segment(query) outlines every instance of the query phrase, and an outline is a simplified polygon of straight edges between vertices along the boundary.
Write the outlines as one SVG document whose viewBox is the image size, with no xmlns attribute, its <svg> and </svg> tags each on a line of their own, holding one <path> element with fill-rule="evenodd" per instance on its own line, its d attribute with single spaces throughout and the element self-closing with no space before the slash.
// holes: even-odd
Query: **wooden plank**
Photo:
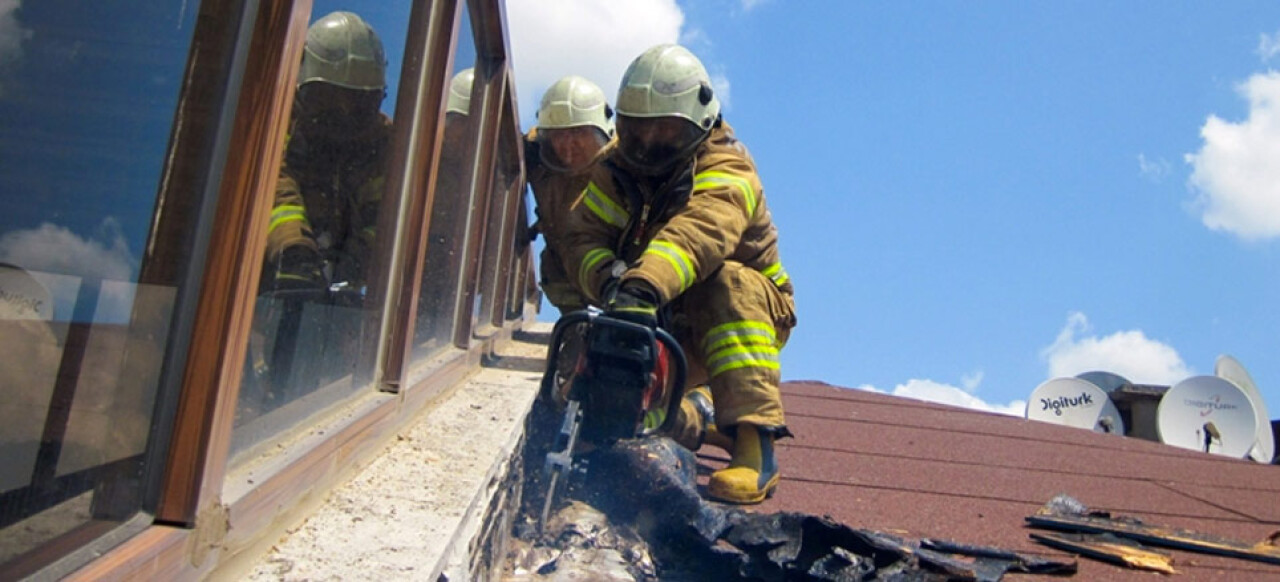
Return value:
<svg viewBox="0 0 1280 582">
<path fill-rule="evenodd" d="M 86 582 L 140 580 L 194 580 L 199 578 L 201 571 L 196 570 L 185 556 L 187 543 L 191 534 L 190 530 L 165 526 L 153 526 L 113 549 L 102 557 L 64 579 L 65 582 Z"/>
<path fill-rule="evenodd" d="M 1275 545 L 1280 532 L 1274 533 L 1265 540 L 1252 544 L 1186 529 L 1149 525 L 1131 518 L 1123 519 L 1107 517 L 1060 515 L 1035 515 L 1026 517 L 1027 522 L 1033 526 L 1053 529 L 1094 533 L 1108 533 L 1154 545 L 1197 552 L 1226 556 L 1275 564 L 1280 564 L 1280 546 Z"/>
<path fill-rule="evenodd" d="M 1030 533 L 1031 539 L 1046 545 L 1096 559 L 1137 569 L 1151 570 L 1167 574 L 1177 573 L 1173 566 L 1173 557 L 1164 553 L 1147 550 L 1135 542 L 1107 534 L 1076 534 L 1072 535 L 1041 533 Z"/>
</svg>

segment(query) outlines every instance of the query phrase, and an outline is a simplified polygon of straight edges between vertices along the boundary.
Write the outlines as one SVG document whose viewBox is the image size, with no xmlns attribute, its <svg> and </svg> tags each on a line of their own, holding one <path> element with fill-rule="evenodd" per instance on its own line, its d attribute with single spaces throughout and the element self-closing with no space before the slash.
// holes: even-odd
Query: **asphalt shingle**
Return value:
<svg viewBox="0 0 1280 582">
<path fill-rule="evenodd" d="M 1061 558 L 1064 553 L 1033 542 L 1023 519 L 1057 494 L 1066 493 L 1092 508 L 1138 518 L 1150 524 L 1185 528 L 1254 544 L 1280 529 L 1280 467 L 1214 456 L 1151 442 L 812 382 L 789 382 L 782 386 L 789 425 L 797 437 L 778 442 L 782 480 L 774 497 L 757 507 L 757 511 L 793 511 L 829 516 L 849 526 L 920 538 L 930 537 Z M 1184 579 L 1280 580 L 1280 566 L 1178 550 L 1163 550 L 1175 555 L 1174 566 Z M 1081 558 L 1077 580 L 1145 580 L 1158 575 Z M 724 464 L 728 456 L 710 447 L 702 449 L 703 474 Z M 1020 574 L 1010 579 L 1034 579 Z"/>
</svg>

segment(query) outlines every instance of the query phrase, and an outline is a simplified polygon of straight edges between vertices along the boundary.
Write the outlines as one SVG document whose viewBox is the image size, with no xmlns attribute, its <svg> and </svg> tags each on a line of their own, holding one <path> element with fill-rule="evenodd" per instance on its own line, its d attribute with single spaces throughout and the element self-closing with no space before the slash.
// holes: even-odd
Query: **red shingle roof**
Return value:
<svg viewBox="0 0 1280 582">
<path fill-rule="evenodd" d="M 1060 558 L 1066 554 L 1030 541 L 1024 519 L 1057 494 L 1069 494 L 1091 508 L 1141 519 L 1149 524 L 1185 528 L 1254 544 L 1280 528 L 1280 466 L 1259 464 L 1182 450 L 1156 443 L 811 382 L 789 382 L 782 385 L 788 423 L 797 438 L 782 440 L 777 448 L 782 477 L 776 496 L 758 507 L 757 511 L 795 511 L 828 516 L 855 528 L 879 530 L 916 538 L 932 537 Z M 1279 565 L 1160 548 L 1175 556 L 1174 566 L 1185 579 L 1280 579 Z M 1081 558 L 1077 580 L 1147 580 L 1160 575 Z M 714 468 L 728 459 L 717 449 L 704 446 L 702 460 Z M 1016 574 L 1010 580 L 1034 579 Z"/>
</svg>

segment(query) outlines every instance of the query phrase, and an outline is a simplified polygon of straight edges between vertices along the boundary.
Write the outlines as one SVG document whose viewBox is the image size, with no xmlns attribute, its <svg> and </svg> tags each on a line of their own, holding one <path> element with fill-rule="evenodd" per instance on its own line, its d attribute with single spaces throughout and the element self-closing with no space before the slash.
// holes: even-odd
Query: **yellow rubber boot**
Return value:
<svg viewBox="0 0 1280 582">
<path fill-rule="evenodd" d="M 774 435 L 769 431 L 747 423 L 743 423 L 738 426 L 729 467 L 715 472 L 711 475 L 708 485 L 708 495 L 715 500 L 738 504 L 757 504 L 773 494 L 778 482 L 779 476 L 773 447 Z"/>
</svg>

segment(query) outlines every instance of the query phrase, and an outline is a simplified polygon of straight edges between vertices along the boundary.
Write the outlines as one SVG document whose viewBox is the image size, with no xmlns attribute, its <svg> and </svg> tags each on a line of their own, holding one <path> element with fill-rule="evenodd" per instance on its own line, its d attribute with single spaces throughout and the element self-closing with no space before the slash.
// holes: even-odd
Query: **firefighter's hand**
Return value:
<svg viewBox="0 0 1280 582">
<path fill-rule="evenodd" d="M 310 291 L 319 292 L 325 290 L 326 286 L 321 266 L 322 261 L 319 255 L 312 249 L 305 247 L 290 247 L 283 251 L 274 272 L 270 290 L 275 294 L 290 294 L 298 292 Z"/>
<path fill-rule="evenodd" d="M 609 316 L 633 322 L 653 328 L 657 328 L 657 320 L 658 298 L 656 291 L 647 283 L 637 280 L 630 280 L 622 283 L 613 299 L 609 302 L 606 312 Z"/>
</svg>

